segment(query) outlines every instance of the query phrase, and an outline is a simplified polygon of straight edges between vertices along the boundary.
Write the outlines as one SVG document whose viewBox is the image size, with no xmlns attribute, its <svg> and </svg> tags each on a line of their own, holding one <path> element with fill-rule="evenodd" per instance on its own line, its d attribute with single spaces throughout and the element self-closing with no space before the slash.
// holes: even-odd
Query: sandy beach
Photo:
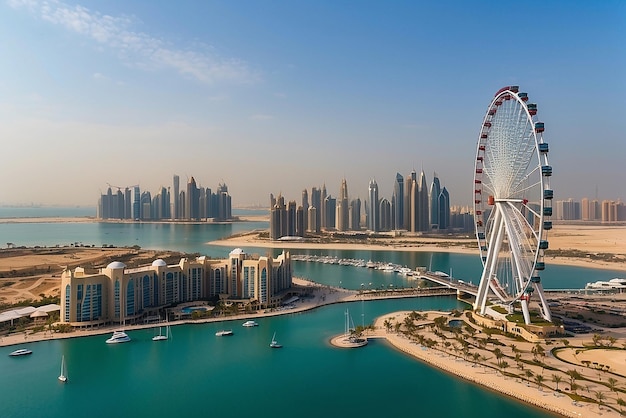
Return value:
<svg viewBox="0 0 626 418">
<path fill-rule="evenodd" d="M 374 331 L 367 334 L 368 338 L 383 338 L 398 350 L 456 376 L 508 396 L 567 417 L 582 417 L 619 416 L 618 412 L 605 406 L 600 407 L 593 401 L 600 391 L 604 396 L 603 404 L 617 409 L 616 398 L 622 395 L 610 390 L 606 382 L 610 376 L 618 377 L 616 385 L 623 385 L 626 381 L 623 376 L 603 372 L 599 377 L 596 372 L 580 365 L 578 359 L 569 364 L 548 354 L 541 360 L 546 367 L 524 362 L 524 371 L 515 369 L 515 358 L 518 353 L 521 358 L 532 359 L 533 343 L 516 340 L 509 341 L 505 336 L 493 335 L 501 343 L 500 348 L 506 361 L 511 364 L 503 373 L 504 368 L 499 368 L 493 353 L 495 348 L 481 349 L 471 346 L 472 351 L 482 357 L 476 362 L 471 356 L 466 357 L 457 349 L 447 349 L 441 346 L 427 347 L 401 332 L 389 331 L 385 329 L 385 321 L 404 323 L 410 312 L 395 312 L 377 318 Z M 582 384 L 583 380 L 579 380 L 580 387 L 576 393 L 586 397 L 588 401 L 582 400 L 574 401 L 569 395 L 570 378 L 566 371 L 576 369 L 584 378 L 588 378 L 589 384 Z M 444 316 L 454 319 L 450 314 L 439 312 L 422 312 L 428 318 L 417 322 L 417 326 L 432 323 L 434 318 Z M 425 326 L 419 332 L 424 338 L 442 341 L 429 327 Z M 591 337 L 568 338 L 568 344 L 575 346 L 591 342 Z M 613 350 L 613 356 L 619 355 L 619 361 L 623 362 L 626 358 L 626 350 Z M 459 345 L 454 338 L 454 333 L 449 333 L 453 348 Z M 616 373 L 624 373 L 626 368 L 622 367 Z M 476 340 L 487 336 L 476 334 Z M 536 376 L 544 376 L 539 384 Z M 530 373 L 532 377 L 526 378 L 524 373 Z M 554 380 L 559 379 L 560 387 Z"/>
</svg>

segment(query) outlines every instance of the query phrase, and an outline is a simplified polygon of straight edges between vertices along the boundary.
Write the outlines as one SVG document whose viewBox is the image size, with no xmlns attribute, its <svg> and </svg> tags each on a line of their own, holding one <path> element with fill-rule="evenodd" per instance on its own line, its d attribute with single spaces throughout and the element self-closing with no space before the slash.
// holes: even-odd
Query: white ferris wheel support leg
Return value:
<svg viewBox="0 0 626 418">
<path fill-rule="evenodd" d="M 480 310 L 481 315 L 484 315 L 486 310 L 486 304 L 492 276 L 493 277 L 497 264 L 497 257 L 500 250 L 502 241 L 503 226 L 501 211 L 497 204 L 493 207 L 496 212 L 494 218 L 493 230 L 497 230 L 496 234 L 491 235 L 483 271 L 481 277 L 474 307 L 474 310 Z"/>
<path fill-rule="evenodd" d="M 521 262 L 523 259 L 521 252 L 521 246 L 519 240 L 519 236 L 515 230 L 511 217 L 503 217 L 508 238 L 509 238 L 509 244 L 513 258 L 512 262 L 517 275 L 517 285 L 520 292 L 524 285 L 524 280 L 526 279 L 530 280 L 530 277 L 533 271 L 523 271 L 524 267 L 531 268 Z M 528 301 L 524 299 L 520 299 L 524 320 L 526 325 L 531 324 L 531 321 Z M 508 204 L 514 211 L 514 208 L 510 202 Z"/>
<path fill-rule="evenodd" d="M 526 325 L 530 325 L 531 323 L 529 308 L 528 301 L 524 299 L 519 302 L 521 302 L 521 306 L 524 319 Z"/>
<path fill-rule="evenodd" d="M 541 302 L 542 306 L 542 310 L 543 316 L 547 321 L 552 322 L 551 312 L 544 292 L 541 283 L 533 283 L 535 289 Z"/>
</svg>

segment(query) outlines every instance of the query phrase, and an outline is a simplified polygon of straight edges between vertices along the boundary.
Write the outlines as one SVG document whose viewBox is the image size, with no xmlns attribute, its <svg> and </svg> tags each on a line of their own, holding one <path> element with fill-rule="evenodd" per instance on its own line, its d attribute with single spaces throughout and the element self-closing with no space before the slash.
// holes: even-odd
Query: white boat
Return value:
<svg viewBox="0 0 626 418">
<path fill-rule="evenodd" d="M 626 279 L 622 278 L 614 278 L 607 281 L 598 281 L 591 283 L 587 283 L 585 287 L 586 289 L 601 290 L 618 290 L 622 291 L 626 289 Z"/>
<path fill-rule="evenodd" d="M 275 338 L 276 334 L 275 332 L 272 338 L 271 343 L 268 345 L 272 348 L 282 348 L 282 345 L 277 342 Z"/>
<path fill-rule="evenodd" d="M 62 356 L 62 360 L 61 365 L 60 375 L 58 376 L 58 380 L 64 383 L 68 381 L 67 373 L 66 369 L 64 356 Z"/>
<path fill-rule="evenodd" d="M 114 331 L 113 335 L 108 339 L 106 341 L 107 344 L 110 344 L 123 343 L 131 341 L 131 338 L 123 331 Z"/>
<path fill-rule="evenodd" d="M 231 330 L 221 330 L 217 332 L 214 334 L 217 336 L 229 336 L 233 335 L 233 331 Z"/>
<path fill-rule="evenodd" d="M 248 320 L 241 325 L 244 327 L 252 327 L 259 326 L 257 325 L 259 324 L 252 320 Z"/>
<path fill-rule="evenodd" d="M 162 333 L 162 327 L 159 327 L 159 335 L 154 336 L 152 339 L 154 341 L 161 341 L 168 340 L 170 335 L 170 327 L 168 324 L 166 327 L 166 333 L 164 336 Z"/>
<path fill-rule="evenodd" d="M 32 354 L 32 351 L 27 349 L 19 349 L 10 353 L 9 356 L 21 356 L 28 355 Z"/>
</svg>

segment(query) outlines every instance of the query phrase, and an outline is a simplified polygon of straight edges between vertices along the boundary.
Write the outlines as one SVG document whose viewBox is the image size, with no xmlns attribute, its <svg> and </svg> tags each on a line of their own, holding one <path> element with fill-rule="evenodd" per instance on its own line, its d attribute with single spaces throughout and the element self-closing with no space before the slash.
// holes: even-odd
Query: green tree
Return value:
<svg viewBox="0 0 626 418">
<path fill-rule="evenodd" d="M 570 385 L 572 388 L 571 390 L 575 392 L 574 386 L 576 381 L 582 378 L 581 374 L 576 370 L 574 369 L 572 369 L 565 372 L 569 375 L 570 379 Z"/>
<path fill-rule="evenodd" d="M 533 376 L 534 375 L 532 371 L 528 369 L 525 371 L 525 375 L 528 383 L 530 383 L 530 380 Z"/>
<path fill-rule="evenodd" d="M 385 319 L 384 323 L 383 321 L 383 325 L 385 328 L 387 333 L 389 333 L 391 330 L 393 325 L 389 319 Z"/>
<path fill-rule="evenodd" d="M 556 391 L 559 391 L 559 387 L 558 386 L 561 381 L 562 381 L 562 377 L 560 375 L 556 374 L 552 374 L 552 380 L 556 385 Z"/>
<path fill-rule="evenodd" d="M 539 374 L 535 376 L 535 382 L 537 383 L 538 387 L 538 389 L 540 389 L 542 384 L 544 380 L 544 379 L 543 375 Z"/>
<path fill-rule="evenodd" d="M 501 372 L 503 376 L 505 371 L 509 366 L 508 362 L 504 361 L 502 361 L 501 363 L 500 361 L 499 367 L 502 369 Z"/>
<path fill-rule="evenodd" d="M 497 360 L 498 366 L 500 365 L 501 361 L 501 360 L 504 355 L 500 349 L 499 348 L 495 348 L 497 349 L 494 349 L 493 353 L 495 356 Z"/>
<path fill-rule="evenodd" d="M 594 394 L 598 402 L 598 409 L 600 410 L 603 405 L 605 398 L 605 397 L 604 393 L 600 391 L 596 391 Z"/>
</svg>

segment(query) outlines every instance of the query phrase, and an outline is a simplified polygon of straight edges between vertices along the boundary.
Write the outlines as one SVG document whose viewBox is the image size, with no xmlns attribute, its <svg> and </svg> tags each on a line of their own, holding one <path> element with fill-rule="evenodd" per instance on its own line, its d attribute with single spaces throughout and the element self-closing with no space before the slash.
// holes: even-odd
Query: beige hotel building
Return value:
<svg viewBox="0 0 626 418">
<path fill-rule="evenodd" d="M 130 269 L 120 262 L 112 262 L 106 268 L 94 269 L 78 267 L 73 270 L 66 269 L 62 274 L 61 289 L 61 321 L 76 326 L 94 326 L 108 324 L 138 323 L 157 314 L 163 307 L 170 307 L 180 303 L 219 298 L 242 303 L 256 309 L 277 307 L 292 284 L 292 275 L 289 252 L 284 252 L 275 259 L 269 256 L 255 257 L 248 255 L 241 249 L 234 249 L 227 259 L 211 259 L 204 256 L 191 260 L 183 257 L 178 264 L 168 265 L 161 259 L 155 260 L 151 265 Z"/>
</svg>

